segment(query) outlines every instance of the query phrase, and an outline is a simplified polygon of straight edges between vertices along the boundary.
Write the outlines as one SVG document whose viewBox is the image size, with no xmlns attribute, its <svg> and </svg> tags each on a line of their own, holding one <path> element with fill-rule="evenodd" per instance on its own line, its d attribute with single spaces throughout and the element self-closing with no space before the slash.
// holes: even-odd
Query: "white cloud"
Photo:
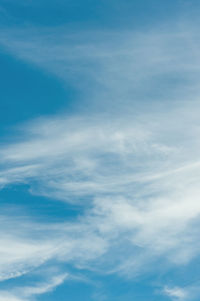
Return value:
<svg viewBox="0 0 200 301">
<path fill-rule="evenodd" d="M 71 264 L 79 266 L 84 265 L 106 253 L 107 246 L 106 239 L 95 233 L 96 229 L 93 229 L 90 224 L 84 222 L 55 224 L 35 223 L 19 218 L 5 216 L 1 222 L 0 233 L 1 237 L 0 242 L 0 281 L 18 277 L 26 274 L 32 272 L 43 264 L 48 264 L 48 262 L 55 264 L 59 262 L 67 262 Z"/>
<path fill-rule="evenodd" d="M 183 289 L 179 287 L 170 288 L 166 287 L 164 290 L 164 292 L 165 294 L 173 299 L 184 300 L 188 295 L 187 296 L 187 291 L 186 291 Z"/>
<path fill-rule="evenodd" d="M 130 111 L 130 104 L 137 110 L 141 102 L 150 109 L 148 102 L 153 102 L 161 99 L 166 102 L 176 100 L 177 96 L 185 99 L 185 93 L 189 93 L 190 97 L 194 97 L 199 90 L 198 80 L 199 70 L 199 47 L 198 40 L 199 34 L 196 30 L 197 25 L 191 26 L 179 25 L 171 23 L 161 29 L 150 29 L 146 32 L 126 31 L 110 31 L 104 32 L 100 31 L 74 32 L 68 30 L 65 26 L 54 28 L 35 28 L 1 29 L 0 44 L 10 53 L 59 77 L 65 82 L 71 82 L 77 89 L 81 89 L 81 107 L 86 103 L 94 109 L 105 108 L 111 110 Z"/>
<path fill-rule="evenodd" d="M 200 208 L 199 203 L 199 159 L 195 149 L 199 143 L 197 137 L 189 137 L 188 133 L 168 126 L 168 120 L 172 121 L 177 112 L 168 114 L 163 121 L 161 130 L 149 121 L 153 118 L 146 119 L 147 127 L 129 119 L 119 121 L 114 118 L 106 122 L 101 122 L 101 115 L 97 118 L 59 118 L 41 121 L 30 126 L 26 130 L 24 141 L 10 145 L 6 145 L 1 149 L 2 177 L 6 183 L 25 182 L 31 185 L 33 180 L 32 192 L 73 203 L 81 203 L 86 209 L 90 202 L 90 209 L 80 218 L 72 223 L 58 225 L 53 236 L 59 236 L 60 242 L 56 239 L 46 240 L 41 244 L 42 238 L 35 232 L 36 242 L 29 241 L 26 246 L 27 238 L 20 247 L 21 241 L 17 250 L 25 249 L 30 250 L 30 263 L 33 257 L 39 265 L 41 256 L 47 259 L 51 258 L 73 262 L 78 266 L 85 265 L 89 268 L 91 260 L 93 269 L 96 265 L 92 260 L 104 254 L 104 258 L 98 260 L 98 265 L 110 259 L 110 254 L 115 246 L 113 259 L 116 270 L 121 270 L 125 272 L 138 271 L 145 260 L 150 261 L 160 256 L 166 258 L 172 263 L 179 264 L 188 262 L 199 253 L 200 247 L 197 240 Z M 120 259 L 118 251 L 123 243 L 129 245 L 126 260 Z M 19 258 L 14 250 L 11 257 L 15 261 Z M 162 130 L 166 132 L 167 141 L 163 141 Z M 198 125 L 191 125 L 191 131 L 195 132 Z M 137 263 L 134 269 L 131 264 L 130 259 Z M 23 252 L 19 251 L 21 258 L 25 261 Z M 109 271 L 113 269 L 112 265 L 107 265 Z M 180 112 L 179 117 L 180 121 L 184 114 Z M 179 136 L 182 136 L 183 140 L 180 145 Z M 5 240 L 5 247 L 10 244 Z M 8 265 L 13 262 L 9 258 Z M 188 139 L 190 144 L 188 149 Z"/>
<path fill-rule="evenodd" d="M 165 286 L 163 290 L 163 293 L 171 299 L 174 300 L 198 300 L 199 298 L 200 289 L 199 288 L 199 281 L 191 281 L 191 279 L 189 280 L 187 284 L 182 287 L 180 286 Z"/>
<path fill-rule="evenodd" d="M 1 291 L 0 289 L 0 301 L 25 301 L 32 300 L 32 298 L 37 296 L 38 295 L 44 294 L 53 290 L 58 286 L 62 284 L 67 278 L 67 274 L 63 274 L 55 276 L 47 282 L 45 283 L 40 283 L 39 285 L 30 287 L 21 287 L 15 288 L 9 291 Z"/>
</svg>

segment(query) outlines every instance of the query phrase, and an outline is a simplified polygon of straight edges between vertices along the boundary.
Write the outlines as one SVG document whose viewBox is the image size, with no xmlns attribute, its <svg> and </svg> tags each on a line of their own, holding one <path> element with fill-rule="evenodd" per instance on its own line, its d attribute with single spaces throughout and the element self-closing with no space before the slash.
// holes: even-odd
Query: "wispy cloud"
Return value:
<svg viewBox="0 0 200 301">
<path fill-rule="evenodd" d="M 47 282 L 45 283 L 41 283 L 35 286 L 30 287 L 26 286 L 28 287 L 15 288 L 8 292 L 9 291 L 0 291 L 0 301 L 23 301 L 32 300 L 33 297 L 44 294 L 53 290 L 58 286 L 62 284 L 66 279 L 67 278 L 67 274 L 63 274 L 55 276 Z"/>
<path fill-rule="evenodd" d="M 129 119 L 124 121 L 112 119 L 103 123 L 97 118 L 86 118 L 54 119 L 37 122 L 29 126 L 22 142 L 4 146 L 1 151 L 2 177 L 4 184 L 19 182 L 25 182 L 30 184 L 33 193 L 49 196 L 56 199 L 73 203 L 79 203 L 86 207 L 90 204 L 91 209 L 80 219 L 71 224 L 59 225 L 63 243 L 63 237 L 73 246 L 85 241 L 84 245 L 90 250 L 88 259 L 107 253 L 109 259 L 109 253 L 113 248 L 113 237 L 117 238 L 116 251 L 124 240 L 131 246 L 131 253 L 135 254 L 134 262 L 140 265 L 144 260 L 143 255 L 151 260 L 157 256 L 167 257 L 171 262 L 178 263 L 187 262 L 198 254 L 200 246 L 197 242 L 197 231 L 198 217 L 200 210 L 199 201 L 199 165 L 198 154 L 193 150 L 198 144 L 196 137 L 188 137 L 188 133 L 183 132 L 179 129 L 175 131 L 167 126 L 167 120 L 172 120 L 172 115 L 176 116 L 177 111 L 169 114 L 163 122 L 163 126 L 160 130 L 155 124 L 146 119 L 147 127 Z M 134 270 L 128 259 L 128 263 L 118 260 L 118 268 L 124 270 Z M 81 231 L 82 233 L 79 239 L 73 239 L 68 234 L 67 226 L 72 234 Z M 84 261 L 82 257 L 85 251 L 79 247 L 73 254 Z M 162 141 L 161 131 L 166 132 L 167 142 Z M 54 251 L 52 257 L 63 252 L 63 248 Z M 175 142 L 180 134 L 183 138 L 182 144 Z M 194 133 L 198 125 L 191 125 L 191 129 Z M 67 260 L 74 258 L 66 256 L 64 251 L 63 255 Z M 88 241 L 96 241 L 92 245 Z M 181 112 L 178 117 L 181 121 Z M 188 138 L 190 143 L 188 150 Z M 92 235 L 93 239 L 87 239 Z"/>
<path fill-rule="evenodd" d="M 105 32 L 99 31 L 69 31 L 66 27 L 48 28 L 30 28 L 8 29 L 2 28 L 0 36 L 0 44 L 8 51 L 14 55 L 49 72 L 50 71 L 64 81 L 71 82 L 77 89 L 81 89 L 82 95 L 81 104 L 84 100 L 95 108 L 106 106 L 107 110 L 114 107 L 120 110 L 135 105 L 134 109 L 138 107 L 140 101 L 153 101 L 163 99 L 166 103 L 170 100 L 177 100 L 177 96 L 185 100 L 185 92 L 190 93 L 190 97 L 199 92 L 197 74 L 199 74 L 198 33 L 194 26 L 179 25 L 172 23 L 159 30 L 149 29 L 149 32 L 125 31 L 109 31 Z"/>
<path fill-rule="evenodd" d="M 164 287 L 163 292 L 163 293 L 171 299 L 174 300 L 198 300 L 200 291 L 199 286 L 199 281 L 191 281 L 193 282 L 189 282 L 187 285 L 180 287 L 181 286 L 167 287 L 169 286 Z"/>
<path fill-rule="evenodd" d="M 187 291 L 186 291 L 183 289 L 178 287 L 170 288 L 166 287 L 164 290 L 164 292 L 165 294 L 173 299 L 179 300 L 183 300 L 187 298 L 188 296 Z"/>
</svg>

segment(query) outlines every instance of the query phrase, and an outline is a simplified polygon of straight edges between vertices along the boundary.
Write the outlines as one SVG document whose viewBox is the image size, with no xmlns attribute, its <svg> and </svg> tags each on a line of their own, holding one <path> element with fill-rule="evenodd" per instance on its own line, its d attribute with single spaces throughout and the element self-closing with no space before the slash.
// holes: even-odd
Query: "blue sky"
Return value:
<svg viewBox="0 0 200 301">
<path fill-rule="evenodd" d="M 63 1 L 0 0 L 0 160 L 0 301 L 80 301 L 170 301 L 199 300 L 200 291 L 199 286 L 200 244 L 199 240 L 200 214 L 200 160 L 199 156 L 200 142 L 199 100 L 200 92 L 200 66 L 199 1 L 190 0 L 114 0 Z"/>
</svg>

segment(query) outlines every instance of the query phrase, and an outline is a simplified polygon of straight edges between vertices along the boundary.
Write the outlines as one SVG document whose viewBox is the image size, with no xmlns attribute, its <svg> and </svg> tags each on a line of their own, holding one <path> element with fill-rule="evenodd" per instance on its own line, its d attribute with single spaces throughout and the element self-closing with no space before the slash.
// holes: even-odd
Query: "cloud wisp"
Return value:
<svg viewBox="0 0 200 301">
<path fill-rule="evenodd" d="M 47 282 L 45 283 L 41 283 L 35 286 L 29 287 L 24 287 L 20 288 L 12 289 L 12 291 L 6 291 L 0 290 L 0 301 L 24 301 L 33 300 L 36 296 L 40 295 L 53 291 L 56 287 L 60 285 L 66 280 L 67 276 L 67 274 L 63 274 L 55 276 Z"/>
<path fill-rule="evenodd" d="M 186 291 L 183 289 L 178 287 L 170 288 L 166 287 L 164 290 L 164 293 L 171 298 L 175 300 L 185 300 L 188 296 L 187 291 Z"/>
</svg>

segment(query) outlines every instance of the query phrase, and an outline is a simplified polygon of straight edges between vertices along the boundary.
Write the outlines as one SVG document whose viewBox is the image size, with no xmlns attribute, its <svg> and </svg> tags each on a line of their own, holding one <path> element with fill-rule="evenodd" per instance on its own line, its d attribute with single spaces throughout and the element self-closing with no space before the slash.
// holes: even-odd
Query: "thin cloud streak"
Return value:
<svg viewBox="0 0 200 301">
<path fill-rule="evenodd" d="M 66 274 L 63 274 L 55 276 L 47 282 L 45 283 L 41 283 L 36 286 L 29 287 L 27 286 L 19 288 L 20 287 L 11 290 L 10 292 L 6 291 L 0 290 L 0 301 L 28 301 L 35 299 L 36 296 L 40 295 L 53 291 L 56 287 L 60 285 L 67 279 L 68 275 Z"/>
</svg>

